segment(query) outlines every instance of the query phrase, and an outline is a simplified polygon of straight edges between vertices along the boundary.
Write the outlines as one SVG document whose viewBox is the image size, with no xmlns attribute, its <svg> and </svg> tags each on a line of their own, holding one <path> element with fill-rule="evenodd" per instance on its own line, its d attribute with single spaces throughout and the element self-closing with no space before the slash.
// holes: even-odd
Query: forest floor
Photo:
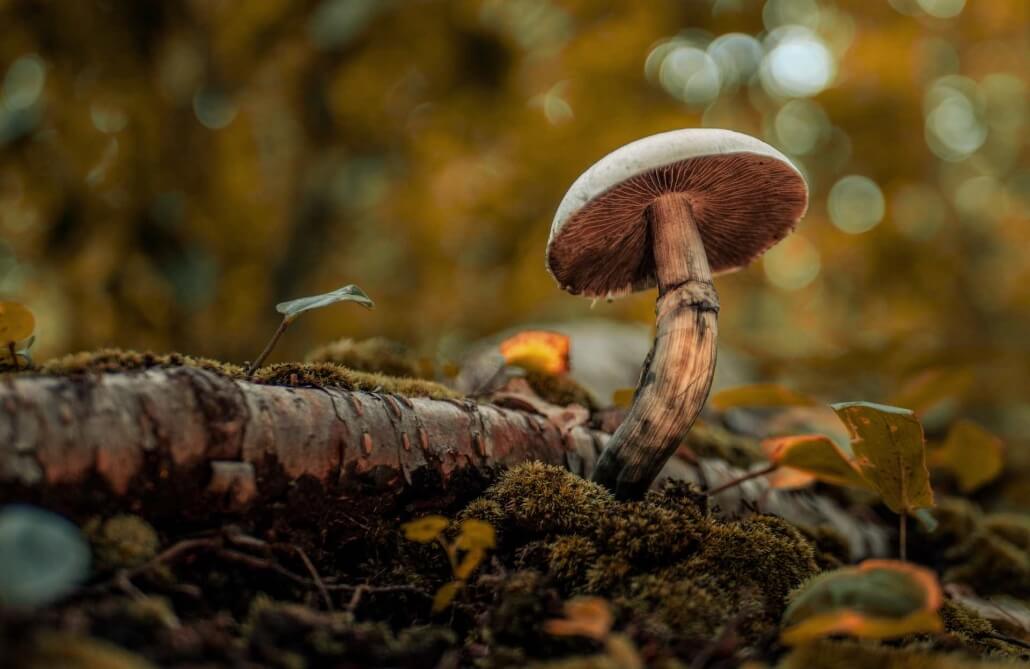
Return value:
<svg viewBox="0 0 1030 669">
<path fill-rule="evenodd" d="M 60 601 L 36 610 L 0 609 L 0 654 L 6 667 L 323 667 L 552 667 L 556 668 L 717 667 L 984 667 L 1029 661 L 1027 621 L 1018 619 L 1030 594 L 1030 517 L 989 513 L 967 498 L 941 495 L 935 513 L 941 526 L 932 534 L 916 530 L 910 540 L 910 558 L 938 572 L 949 594 L 940 610 L 944 631 L 881 641 L 828 638 L 791 648 L 780 644 L 781 619 L 793 591 L 819 573 L 851 562 L 847 539 L 828 527 L 797 525 L 779 517 L 744 510 L 731 515 L 716 513 L 711 499 L 693 485 L 670 481 L 637 502 L 616 501 L 606 490 L 558 467 L 526 462 L 441 503 L 405 496 L 326 504 L 304 479 L 294 482 L 281 498 L 245 515 L 187 519 L 106 508 L 72 517 L 89 541 L 93 560 L 90 580 Z M 447 518 L 438 531 L 422 537 L 410 523 L 428 515 Z M 1010 620 L 986 610 L 987 597 L 1011 597 Z M 469 533 L 471 519 L 488 522 L 495 536 L 478 542 Z"/>
</svg>

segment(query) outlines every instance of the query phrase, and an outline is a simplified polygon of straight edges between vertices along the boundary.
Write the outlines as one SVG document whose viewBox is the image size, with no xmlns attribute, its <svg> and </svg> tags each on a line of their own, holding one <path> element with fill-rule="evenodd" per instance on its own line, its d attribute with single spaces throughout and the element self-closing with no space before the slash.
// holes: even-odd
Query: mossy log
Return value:
<svg viewBox="0 0 1030 669">
<path fill-rule="evenodd" d="M 608 435 L 578 426 L 565 434 L 544 417 L 466 400 L 436 399 L 326 387 L 293 387 L 253 383 L 196 367 L 184 366 L 120 373 L 61 375 L 13 375 L 0 382 L 0 501 L 33 501 L 78 512 L 116 506 L 153 512 L 157 506 L 179 516 L 245 510 L 302 483 L 325 496 L 393 494 L 421 489 L 439 497 L 470 483 L 484 483 L 501 468 L 532 459 L 560 466 L 587 477 Z"/>
</svg>

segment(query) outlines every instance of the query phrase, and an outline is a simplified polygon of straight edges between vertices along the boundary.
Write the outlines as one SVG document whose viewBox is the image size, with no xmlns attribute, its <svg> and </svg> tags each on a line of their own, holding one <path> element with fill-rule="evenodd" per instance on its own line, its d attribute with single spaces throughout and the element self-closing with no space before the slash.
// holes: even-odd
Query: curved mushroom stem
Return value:
<svg viewBox="0 0 1030 669">
<path fill-rule="evenodd" d="M 710 389 L 716 361 L 718 299 L 700 234 L 694 222 L 688 197 L 683 194 L 670 194 L 658 198 L 651 208 L 651 228 L 659 290 L 656 306 L 657 330 L 655 341 L 643 367 L 633 405 L 624 421 L 609 441 L 595 468 L 593 480 L 609 488 L 620 500 L 642 497 L 690 429 L 706 400 Z"/>
</svg>

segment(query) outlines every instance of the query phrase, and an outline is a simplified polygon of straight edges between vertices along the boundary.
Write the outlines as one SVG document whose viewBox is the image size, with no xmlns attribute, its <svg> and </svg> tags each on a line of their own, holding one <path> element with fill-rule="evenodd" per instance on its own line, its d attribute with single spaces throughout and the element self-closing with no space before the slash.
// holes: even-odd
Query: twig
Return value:
<svg viewBox="0 0 1030 669">
<path fill-rule="evenodd" d="M 333 612 L 334 610 L 333 603 L 324 583 L 314 565 L 309 558 L 304 550 L 296 545 L 294 548 L 308 570 L 326 605 L 328 611 Z"/>
<path fill-rule="evenodd" d="M 714 496 L 728 489 L 739 485 L 749 480 L 767 475 L 779 467 L 778 463 L 770 463 L 769 465 L 760 469 L 731 480 L 720 485 L 713 489 L 706 491 L 707 496 Z"/>
</svg>

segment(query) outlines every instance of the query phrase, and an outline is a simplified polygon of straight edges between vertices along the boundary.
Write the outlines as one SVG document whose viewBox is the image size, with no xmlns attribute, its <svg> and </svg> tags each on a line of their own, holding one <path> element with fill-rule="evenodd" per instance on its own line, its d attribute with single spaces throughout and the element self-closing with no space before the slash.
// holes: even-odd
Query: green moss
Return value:
<svg viewBox="0 0 1030 669">
<path fill-rule="evenodd" d="M 945 571 L 944 580 L 970 584 L 980 595 L 1005 594 L 1022 597 L 1030 596 L 1030 528 L 1025 515 L 1005 514 L 987 517 L 978 529 L 961 544 L 952 548 L 944 556 L 955 565 Z"/>
<path fill-rule="evenodd" d="M 299 386 L 327 386 L 345 389 L 387 393 L 415 397 L 425 397 L 433 399 L 459 399 L 461 395 L 442 385 L 428 380 L 393 377 L 380 374 L 356 371 L 333 363 L 278 363 L 258 369 L 252 378 L 254 382 L 272 385 Z"/>
<path fill-rule="evenodd" d="M 848 540 L 837 530 L 830 525 L 807 526 L 798 525 L 797 529 L 813 543 L 816 563 L 821 570 L 828 570 L 837 568 L 850 562 L 850 546 Z"/>
<path fill-rule="evenodd" d="M 610 493 L 604 488 L 571 474 L 560 467 L 534 462 L 516 466 L 507 471 L 500 480 L 486 491 L 483 497 L 496 503 L 505 513 L 503 525 L 538 534 L 557 533 L 588 534 L 596 527 L 597 519 L 609 512 L 614 501 Z"/>
<path fill-rule="evenodd" d="M 634 566 L 619 555 L 608 555 L 602 554 L 588 567 L 583 588 L 583 593 L 599 595 L 607 595 L 620 589 L 626 584 L 627 580 L 634 572 Z"/>
<path fill-rule="evenodd" d="M 82 528 L 92 545 L 96 568 L 101 570 L 130 569 L 144 564 L 155 556 L 160 546 L 160 541 L 156 532 L 152 526 L 137 516 L 125 514 L 112 517 L 105 520 L 94 518 Z"/>
<path fill-rule="evenodd" d="M 159 354 L 117 349 L 102 349 L 97 351 L 71 354 L 50 360 L 40 366 L 38 370 L 42 374 L 65 375 L 138 371 L 156 368 L 194 367 L 236 378 L 242 376 L 244 370 L 240 366 L 204 358 L 185 355 L 177 353 Z"/>
<path fill-rule="evenodd" d="M 998 632 L 992 623 L 970 608 L 952 600 L 945 600 L 939 612 L 946 631 L 965 651 L 985 656 L 1018 657 L 1026 651 L 993 637 Z"/>
<path fill-rule="evenodd" d="M 565 406 L 569 404 L 578 404 L 592 410 L 597 409 L 597 404 L 589 391 L 567 375 L 550 374 L 536 370 L 526 370 L 525 379 L 534 391 L 542 398 L 548 402 L 561 406 Z"/>
<path fill-rule="evenodd" d="M 598 559 L 599 550 L 596 544 L 588 538 L 575 535 L 568 535 L 559 537 L 546 544 L 546 566 L 548 573 L 560 583 L 570 588 L 576 588 L 586 584 L 589 567 Z"/>
<path fill-rule="evenodd" d="M 1014 666 L 1009 663 L 983 662 L 958 654 L 931 653 L 925 650 L 893 647 L 871 642 L 821 640 L 797 647 L 776 666 L 780 669 L 837 669 L 845 667 L 849 669 L 995 669 Z"/>
<path fill-rule="evenodd" d="M 696 510 L 691 509 L 689 513 L 677 512 L 656 505 L 648 501 L 622 503 L 617 513 L 603 514 L 595 520 L 595 539 L 600 545 L 630 562 L 651 564 L 666 563 L 683 556 L 699 545 L 702 536 L 707 530 L 706 522 Z"/>
<path fill-rule="evenodd" d="M 422 377 L 419 361 L 412 351 L 402 344 L 382 337 L 374 337 L 369 339 L 355 340 L 346 338 L 335 341 L 310 351 L 305 357 L 305 361 L 311 363 L 333 363 L 357 371 L 382 374 L 397 377 Z"/>
</svg>

